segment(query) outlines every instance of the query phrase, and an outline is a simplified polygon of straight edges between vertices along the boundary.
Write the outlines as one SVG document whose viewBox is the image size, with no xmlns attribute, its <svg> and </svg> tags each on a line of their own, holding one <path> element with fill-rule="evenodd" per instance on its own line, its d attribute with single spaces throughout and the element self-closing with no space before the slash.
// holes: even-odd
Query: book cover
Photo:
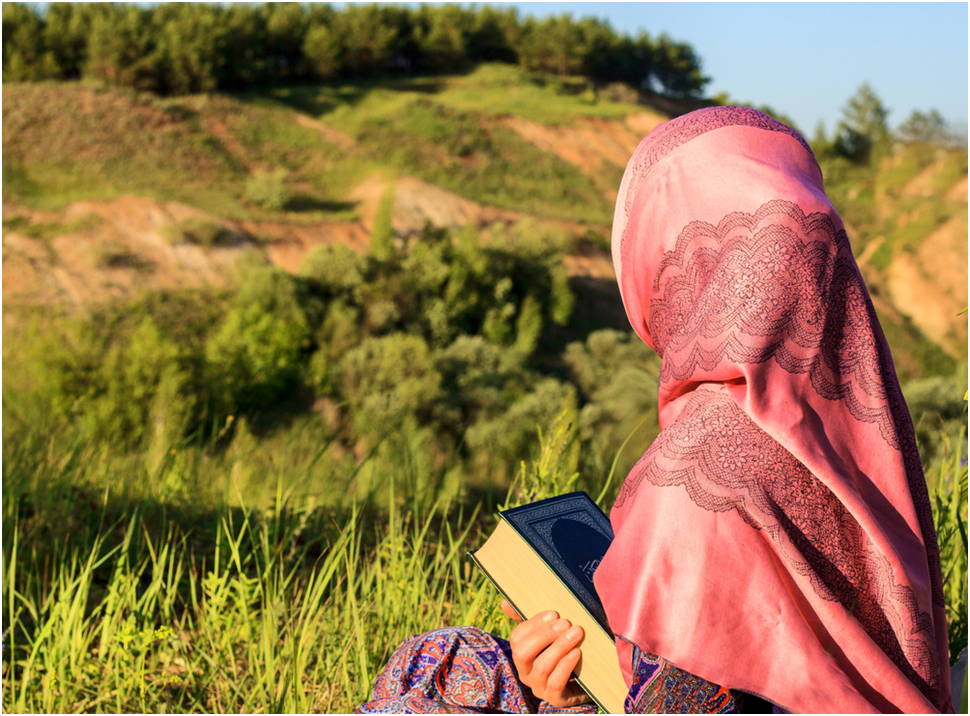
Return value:
<svg viewBox="0 0 970 716">
<path fill-rule="evenodd" d="M 593 573 L 609 547 L 614 535 L 608 518 L 585 492 L 574 492 L 503 511 L 499 513 L 539 555 L 574 594 L 605 631 L 612 636 L 604 610 L 593 583 Z"/>
</svg>

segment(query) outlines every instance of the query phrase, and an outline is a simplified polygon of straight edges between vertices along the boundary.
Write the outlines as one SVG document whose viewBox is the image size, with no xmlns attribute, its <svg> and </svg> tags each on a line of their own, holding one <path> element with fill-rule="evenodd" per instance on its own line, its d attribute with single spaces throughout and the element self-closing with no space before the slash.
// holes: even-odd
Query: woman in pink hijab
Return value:
<svg viewBox="0 0 970 716">
<path fill-rule="evenodd" d="M 796 131 L 747 107 L 718 107 L 698 111 L 663 124 L 642 141 L 628 164 L 620 189 L 613 225 L 613 259 L 621 294 L 633 328 L 662 358 L 659 395 L 660 435 L 628 476 L 610 514 L 616 537 L 594 580 L 623 653 L 636 645 L 703 679 L 758 695 L 792 712 L 924 712 L 951 709 L 943 590 L 931 510 L 911 424 L 886 343 L 838 214 L 824 193 L 821 172 L 808 145 Z"/>
<path fill-rule="evenodd" d="M 821 173 L 809 146 L 797 132 L 759 112 L 743 107 L 715 107 L 690 113 L 660 126 L 641 142 L 627 166 L 619 192 L 613 224 L 613 260 L 622 299 L 634 330 L 662 359 L 659 395 L 661 433 L 627 477 L 610 514 L 616 538 L 594 576 L 595 585 L 617 639 L 620 664 L 630 690 L 627 712 L 733 712 L 764 708 L 794 712 L 951 712 L 945 613 L 937 543 L 914 435 L 889 352 L 838 214 L 824 193 Z M 517 626 L 510 644 L 473 629 L 442 630 L 411 639 L 395 653 L 364 710 L 548 711 L 585 700 L 566 679 L 578 657 L 579 638 L 562 621 L 540 615 Z"/>
</svg>

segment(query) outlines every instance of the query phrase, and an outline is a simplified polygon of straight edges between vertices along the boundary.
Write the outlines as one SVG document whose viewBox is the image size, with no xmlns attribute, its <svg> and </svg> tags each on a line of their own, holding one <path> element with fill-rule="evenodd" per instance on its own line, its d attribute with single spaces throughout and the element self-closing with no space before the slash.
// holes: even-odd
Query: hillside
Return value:
<svg viewBox="0 0 970 716">
<path fill-rule="evenodd" d="M 360 252 L 366 249 L 382 197 L 393 199 L 392 226 L 398 241 L 418 234 L 426 222 L 446 228 L 474 224 L 487 238 L 490 227 L 516 225 L 526 220 L 571 238 L 573 249 L 566 260 L 575 287 L 594 291 L 603 325 L 624 325 L 607 249 L 612 205 L 625 162 L 641 137 L 665 118 L 660 112 L 599 97 L 585 84 L 546 78 L 503 65 L 485 65 L 468 75 L 363 83 L 334 87 L 300 87 L 232 96 L 200 95 L 170 99 L 76 83 L 6 84 L 3 89 L 3 291 L 5 324 L 22 305 L 72 308 L 111 299 L 129 298 L 143 290 L 207 284 L 228 285 L 234 259 L 247 249 L 262 253 L 273 263 L 295 274 L 308 251 L 319 244 L 344 244 Z M 831 195 L 842 213 L 904 378 L 949 371 L 953 360 L 966 360 L 966 321 L 954 315 L 967 303 L 967 169 L 965 152 L 899 145 L 875 175 L 856 181 L 851 174 L 829 178 Z"/>
</svg>

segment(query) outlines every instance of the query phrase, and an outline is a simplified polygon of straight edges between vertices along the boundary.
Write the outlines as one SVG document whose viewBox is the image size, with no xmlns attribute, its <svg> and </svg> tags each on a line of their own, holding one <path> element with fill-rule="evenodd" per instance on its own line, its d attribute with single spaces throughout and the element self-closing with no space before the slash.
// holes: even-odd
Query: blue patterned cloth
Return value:
<svg viewBox="0 0 970 716">
<path fill-rule="evenodd" d="M 530 690 L 518 680 L 509 643 L 475 628 L 458 627 L 437 630 L 410 638 L 396 650 L 375 683 L 371 700 L 360 707 L 356 713 L 416 713 L 429 714 L 452 713 L 563 713 L 594 714 L 598 711 L 593 703 L 571 708 L 557 708 L 535 697 Z M 736 697 L 740 695 L 681 670 L 663 658 L 634 649 L 633 685 L 624 705 L 628 713 L 738 713 Z"/>
</svg>

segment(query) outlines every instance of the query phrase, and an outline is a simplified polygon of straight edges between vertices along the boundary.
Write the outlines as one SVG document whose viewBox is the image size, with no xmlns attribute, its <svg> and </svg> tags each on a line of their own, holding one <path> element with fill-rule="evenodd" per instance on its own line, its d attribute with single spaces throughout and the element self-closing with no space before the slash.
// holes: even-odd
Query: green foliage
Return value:
<svg viewBox="0 0 970 716">
<path fill-rule="evenodd" d="M 167 238 L 170 243 L 174 244 L 183 242 L 207 248 L 229 245 L 235 242 L 236 237 L 233 232 L 220 222 L 199 218 L 193 218 L 180 221 L 167 227 Z"/>
<path fill-rule="evenodd" d="M 415 332 L 368 336 L 356 316 L 369 289 L 394 297 L 393 284 L 419 286 L 446 303 L 466 294 L 447 291 L 452 270 L 461 265 L 463 277 L 487 276 L 521 260 L 528 274 L 553 246 L 520 248 L 514 231 L 485 247 L 466 231 L 454 244 L 446 233 L 430 228 L 408 248 L 437 262 L 436 276 L 410 276 L 406 255 L 383 262 L 330 249 L 318 251 L 300 280 L 253 261 L 240 268 L 240 288 L 227 300 L 208 294 L 155 295 L 78 322 L 46 341 L 16 332 L 17 358 L 4 373 L 3 507 L 5 663 L 3 695 L 5 710 L 89 711 L 347 710 L 365 699 L 371 682 L 395 646 L 412 634 L 448 624 L 470 623 L 503 635 L 511 627 L 495 610 L 498 598 L 481 574 L 459 558 L 490 526 L 494 509 L 580 488 L 606 507 L 616 488 L 590 454 L 614 455 L 613 476 L 633 432 L 622 425 L 652 414 L 658 359 L 630 335 L 604 330 L 568 347 L 565 358 L 577 388 L 531 372 L 524 355 L 467 334 L 439 349 Z M 934 458 L 925 458 L 944 574 L 952 656 L 966 643 L 966 435 L 959 403 L 951 400 L 966 384 L 926 381 L 906 386 L 910 404 L 956 422 L 922 442 L 939 446 Z M 249 429 L 255 411 L 216 421 L 207 439 L 186 441 L 184 424 L 218 399 L 198 389 L 289 376 L 310 352 L 327 360 L 330 408 L 350 417 L 305 416 L 284 429 L 256 435 Z M 516 270 L 501 299 L 519 295 L 518 312 L 532 295 Z M 344 431 L 350 428 L 368 450 L 348 459 Z M 511 488 L 493 476 L 503 464 L 519 466 Z M 481 315 L 495 291 L 459 307 Z M 241 370 L 198 360 L 221 351 Z M 470 458 L 444 452 L 445 439 L 468 446 Z M 259 313 L 274 317 L 274 333 L 248 319 Z M 58 426 L 36 419 L 53 410 L 69 418 Z M 358 276 L 343 282 L 328 257 Z M 475 512 L 470 519 L 448 501 L 454 496 Z M 34 406 L 23 396 L 33 380 Z"/>
<path fill-rule="evenodd" d="M 222 96 L 199 96 L 164 100 L 149 94 L 100 89 L 84 84 L 5 84 L 3 125 L 4 197 L 31 207 L 58 208 L 81 199 L 108 199 L 127 194 L 186 203 L 215 216 L 239 220 L 265 218 L 266 210 L 244 201 L 249 183 L 276 208 L 296 214 L 296 221 L 353 218 L 352 205 L 345 201 L 348 188 L 376 168 L 370 162 L 350 157 L 320 134 L 319 130 L 299 124 L 291 109 L 270 101 L 260 104 Z M 247 166 L 276 167 L 276 173 L 286 172 L 282 180 L 271 172 L 253 180 Z"/>
<path fill-rule="evenodd" d="M 379 261 L 385 261 L 394 256 L 394 233 L 392 222 L 395 202 L 394 185 L 390 183 L 381 198 L 374 220 L 369 247 L 369 254 Z"/>
<path fill-rule="evenodd" d="M 421 417 L 428 414 L 439 395 L 440 387 L 440 375 L 435 371 L 431 353 L 426 343 L 417 335 L 393 334 L 388 336 L 368 338 L 344 357 L 340 364 L 344 387 L 350 398 L 351 415 L 359 432 L 365 435 L 371 434 L 381 437 L 393 431 L 400 430 L 408 416 Z"/>
<path fill-rule="evenodd" d="M 655 45 L 653 52 L 653 69 L 652 76 L 666 95 L 674 97 L 687 97 L 698 96 L 703 88 L 711 79 L 701 74 L 701 62 L 689 44 L 672 40 L 666 34 L 662 34 Z"/>
<path fill-rule="evenodd" d="M 910 381 L 903 385 L 903 391 L 916 431 L 917 438 L 924 463 L 932 467 L 949 452 L 946 448 L 952 437 L 957 434 L 966 417 L 966 403 L 958 393 L 967 391 L 967 371 L 964 363 L 958 366 L 950 376 L 938 375 Z"/>
<path fill-rule="evenodd" d="M 696 96 L 709 80 L 700 73 L 700 59 L 689 45 L 662 36 L 655 44 L 642 32 L 636 39 L 618 34 L 607 24 L 589 17 L 575 22 L 570 15 L 521 21 L 516 11 L 450 5 L 409 8 L 387 5 L 349 5 L 339 10 L 286 3 L 231 6 L 175 3 L 152 6 L 52 3 L 47 12 L 21 4 L 5 4 L 3 16 L 3 80 L 8 81 L 91 78 L 113 85 L 176 95 L 294 82 L 319 81 L 458 71 L 483 62 L 504 62 L 564 76 L 581 73 L 598 82 L 623 82 L 639 88 L 652 83 L 669 96 Z"/>
<path fill-rule="evenodd" d="M 320 246 L 307 256 L 298 278 L 266 265 L 257 254 L 244 254 L 237 271 L 236 287 L 228 298 L 209 291 L 170 299 L 152 293 L 132 304 L 111 306 L 94 317 L 50 321 L 34 334 L 18 335 L 19 351 L 8 359 L 5 399 L 19 406 L 26 423 L 39 414 L 43 426 L 76 425 L 82 434 L 123 450 L 149 450 L 156 460 L 189 439 L 212 439 L 216 433 L 265 435 L 317 405 L 326 406 L 332 426 L 340 426 L 340 441 L 345 447 L 376 446 L 390 435 L 412 429 L 426 455 L 462 462 L 484 441 L 494 448 L 492 469 L 501 474 L 525 451 L 527 442 L 518 426 L 536 423 L 575 401 L 567 387 L 537 371 L 533 365 L 543 332 L 568 320 L 573 301 L 560 257 L 568 244 L 564 237 L 540 233 L 530 224 L 507 230 L 495 229 L 487 245 L 470 228 L 454 239 L 447 231 L 430 227 L 401 245 L 388 244 L 386 256 L 359 256 L 344 246 Z M 220 243 L 215 227 L 199 227 L 183 222 L 180 236 L 192 235 L 199 244 Z"/>
<path fill-rule="evenodd" d="M 79 326 L 68 350 L 52 348 L 41 365 L 48 369 L 42 379 L 47 381 L 38 397 L 48 397 L 53 419 L 78 420 L 83 431 L 96 439 L 128 447 L 150 444 L 154 441 L 179 440 L 194 409 L 194 397 L 187 391 L 189 376 L 184 354 L 170 338 L 163 335 L 149 316 L 130 323 L 129 333 L 123 341 L 88 326 Z"/>
<path fill-rule="evenodd" d="M 542 312 L 542 305 L 536 298 L 534 293 L 530 292 L 526 296 L 521 306 L 516 321 L 514 350 L 526 356 L 533 354 L 543 327 Z"/>
<path fill-rule="evenodd" d="M 272 494 L 259 506 L 238 504 L 233 494 L 255 500 L 256 486 L 234 481 L 257 453 L 187 448 L 152 470 L 142 455 L 125 462 L 93 442 L 50 443 L 31 428 L 12 441 L 7 420 L 3 448 L 3 707 L 5 711 L 72 712 L 348 712 L 367 699 L 373 681 L 397 644 L 414 634 L 448 625 L 472 624 L 503 637 L 513 626 L 497 609 L 499 594 L 463 555 L 482 541 L 494 523 L 494 510 L 597 484 L 603 476 L 584 474 L 574 412 L 554 413 L 531 443 L 531 457 L 520 461 L 516 481 L 490 505 L 478 495 L 461 504 L 449 501 L 440 489 L 420 489 L 435 482 L 403 449 L 365 464 L 385 482 L 359 505 L 319 508 L 317 492 L 293 490 L 305 477 L 304 449 L 320 443 L 320 428 L 310 425 L 307 443 L 265 441 Z M 952 659 L 966 643 L 966 437 L 961 433 L 950 445 L 931 496 L 941 549 Z M 361 481 L 363 469 L 348 477 L 330 466 L 320 478 L 343 487 Z M 178 474 L 183 486 L 180 493 L 162 493 L 160 485 Z M 216 478 L 237 484 L 236 492 L 209 489 Z"/>
<path fill-rule="evenodd" d="M 868 83 L 864 83 L 848 101 L 843 110 L 843 119 L 836 130 L 835 147 L 837 152 L 851 160 L 860 164 L 868 162 L 871 157 L 879 158 L 888 150 L 891 137 L 887 123 L 888 111 Z"/>
<path fill-rule="evenodd" d="M 244 271 L 239 291 L 233 298 L 224 320 L 207 341 L 205 352 L 207 368 L 211 375 L 210 384 L 220 386 L 216 395 L 222 414 L 249 413 L 272 409 L 298 386 L 305 349 L 309 347 L 310 329 L 304 310 L 300 284 L 284 271 L 268 267 L 257 266 Z"/>
<path fill-rule="evenodd" d="M 954 141 L 954 137 L 947 123 L 938 110 L 933 109 L 926 113 L 915 109 L 898 128 L 897 134 L 903 142 L 912 143 L 926 143 L 949 144 Z"/>
<path fill-rule="evenodd" d="M 3 35 L 3 69 L 2 76 L 4 82 L 36 81 L 57 77 L 60 69 L 52 51 L 45 51 L 43 33 L 44 27 L 43 22 L 34 10 L 22 4 L 4 3 L 2 13 Z"/>
<path fill-rule="evenodd" d="M 576 407 L 575 389 L 549 377 L 540 381 L 532 391 L 511 405 L 500 415 L 490 420 L 479 422 L 467 430 L 465 435 L 469 448 L 480 455 L 488 456 L 489 461 L 499 464 L 503 461 L 513 462 L 524 453 L 530 442 L 530 427 L 539 424 L 550 424 L 555 417 L 564 411 L 568 412 L 571 421 L 575 421 Z"/>
<path fill-rule="evenodd" d="M 548 434 L 544 435 L 542 428 L 538 427 L 538 453 L 528 464 L 523 460 L 515 480 L 510 488 L 505 502 L 501 509 L 505 510 L 514 507 L 546 499 L 574 491 L 579 477 L 578 466 L 578 456 L 575 425 L 570 421 L 575 416 L 564 410 L 551 422 Z"/>
<path fill-rule="evenodd" d="M 343 243 L 333 245 L 319 245 L 310 250 L 302 261 L 300 268 L 300 276 L 315 282 L 321 291 L 331 296 L 348 296 L 357 298 L 357 292 L 363 283 L 363 261 L 359 255 Z"/>
<path fill-rule="evenodd" d="M 246 182 L 244 197 L 248 202 L 266 210 L 275 211 L 280 211 L 285 208 L 290 198 L 286 185 L 286 179 L 287 173 L 285 169 L 278 169 L 271 171 L 258 171 Z"/>
<path fill-rule="evenodd" d="M 591 470 L 605 473 L 614 459 L 618 459 L 617 468 L 621 475 L 628 471 L 657 434 L 656 405 L 660 359 L 635 335 L 607 329 L 590 334 L 585 343 L 575 342 L 567 346 L 564 358 L 571 371 L 571 376 L 581 390 L 585 403 L 579 415 L 578 426 L 580 437 L 588 443 L 587 459 Z M 650 422 L 648 426 L 640 425 L 645 418 Z"/>
<path fill-rule="evenodd" d="M 335 76 L 341 68 L 340 57 L 342 48 L 337 32 L 326 25 L 322 24 L 313 27 L 308 31 L 303 48 L 303 52 L 311 63 L 316 74 L 323 80 L 328 80 Z"/>
<path fill-rule="evenodd" d="M 2 172 L 3 195 L 4 199 L 22 201 L 38 194 L 40 189 L 36 182 L 31 179 L 25 167 L 19 162 L 13 159 L 9 160 L 4 157 Z"/>
<path fill-rule="evenodd" d="M 525 367 L 520 354 L 504 350 L 488 341 L 484 337 L 463 335 L 435 354 L 435 367 L 441 378 L 441 399 L 437 407 L 439 424 L 460 439 L 466 427 L 495 419 L 506 409 L 510 398 L 526 393 L 532 379 Z"/>
</svg>

